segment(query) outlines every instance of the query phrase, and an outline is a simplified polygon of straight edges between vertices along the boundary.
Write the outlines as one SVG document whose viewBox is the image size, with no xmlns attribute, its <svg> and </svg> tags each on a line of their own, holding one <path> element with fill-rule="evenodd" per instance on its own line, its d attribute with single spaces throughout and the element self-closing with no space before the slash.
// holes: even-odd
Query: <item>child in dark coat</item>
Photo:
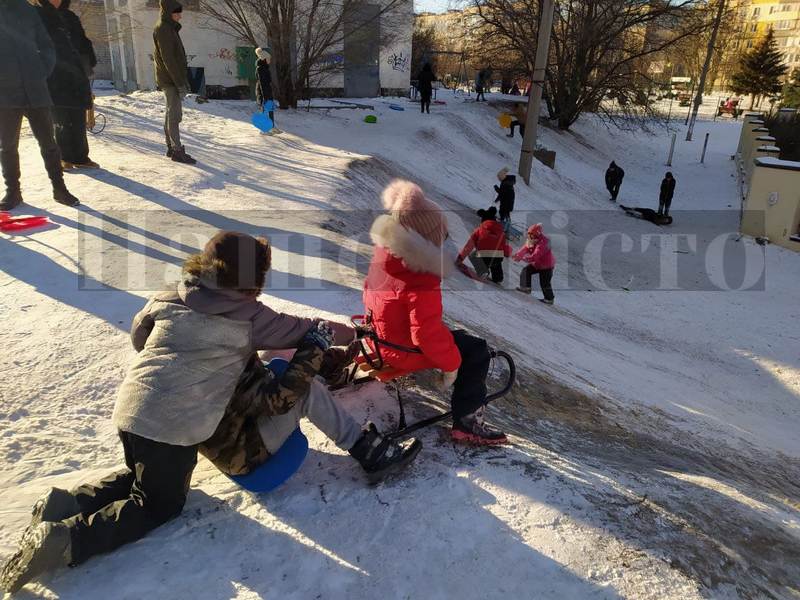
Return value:
<svg viewBox="0 0 800 600">
<path fill-rule="evenodd" d="M 514 210 L 515 198 L 515 190 L 514 188 L 516 181 L 515 175 L 509 174 L 508 168 L 504 168 L 499 171 L 497 175 L 500 185 L 495 185 L 494 188 L 497 194 L 495 203 L 499 203 L 499 219 L 502 224 L 505 234 L 508 236 L 511 224 L 511 214 Z"/>
<path fill-rule="evenodd" d="M 268 47 L 260 47 L 255 50 L 257 56 L 256 67 L 256 72 L 257 78 L 256 89 L 257 103 L 263 112 L 266 102 L 273 102 L 273 107 L 274 105 L 270 65 L 272 56 L 271 51 Z M 273 127 L 276 133 L 279 131 L 275 127 L 274 110 L 269 110 L 268 115 L 273 124 Z"/>
</svg>

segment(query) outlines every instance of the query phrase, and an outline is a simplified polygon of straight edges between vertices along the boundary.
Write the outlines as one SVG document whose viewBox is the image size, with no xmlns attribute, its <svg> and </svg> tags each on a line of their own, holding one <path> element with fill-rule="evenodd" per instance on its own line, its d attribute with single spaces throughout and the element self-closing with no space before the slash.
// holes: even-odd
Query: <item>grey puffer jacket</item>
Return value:
<svg viewBox="0 0 800 600">
<path fill-rule="evenodd" d="M 134 318 L 131 333 L 132 342 L 137 353 L 120 388 L 113 415 L 116 428 L 153 440 L 174 445 L 189 446 L 204 442 L 213 435 L 222 418 L 248 360 L 256 350 L 294 348 L 319 319 L 302 318 L 273 311 L 254 297 L 230 290 L 215 289 L 196 277 L 186 276 L 174 292 L 155 294 Z M 354 338 L 354 330 L 347 325 L 335 324 L 336 343 L 347 344 Z"/>
</svg>

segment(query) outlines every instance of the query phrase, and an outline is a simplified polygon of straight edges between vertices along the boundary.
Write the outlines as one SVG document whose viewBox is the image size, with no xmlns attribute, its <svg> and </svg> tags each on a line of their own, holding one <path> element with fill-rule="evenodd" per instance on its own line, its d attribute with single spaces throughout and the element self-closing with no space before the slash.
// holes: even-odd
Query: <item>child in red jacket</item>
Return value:
<svg viewBox="0 0 800 600">
<path fill-rule="evenodd" d="M 531 294 L 531 281 L 534 274 L 538 273 L 540 284 L 544 297 L 541 301 L 552 306 L 554 299 L 551 283 L 555 262 L 555 258 L 550 248 L 549 239 L 543 233 L 542 223 L 538 223 L 528 228 L 526 244 L 512 257 L 514 261 L 523 261 L 527 264 L 520 273 L 520 285 L 517 290 L 527 294 Z"/>
<path fill-rule="evenodd" d="M 497 210 L 494 206 L 486 210 L 478 210 L 477 213 L 482 221 L 479 227 L 475 229 L 459 254 L 458 261 L 462 262 L 468 255 L 479 276 L 484 276 L 490 272 L 492 282 L 499 284 L 504 280 L 503 265 L 503 259 L 512 255 L 512 249 L 506 239 L 503 225 L 496 220 Z"/>
<path fill-rule="evenodd" d="M 447 221 L 441 208 L 427 198 L 418 186 L 408 181 L 396 180 L 383 191 L 382 200 L 389 213 L 378 217 L 369 232 L 375 246 L 364 288 L 363 298 L 366 314 L 370 315 L 371 323 L 378 338 L 393 345 L 381 346 L 381 353 L 386 363 L 397 369 L 410 371 L 440 369 L 442 390 L 452 387 L 451 401 L 453 414 L 452 437 L 455 441 L 476 444 L 499 444 L 508 441 L 503 432 L 487 424 L 484 419 L 487 390 L 486 380 L 490 365 L 490 352 L 486 341 L 461 330 L 451 331 L 443 321 L 441 282 L 453 268 L 454 258 L 444 246 L 448 236 Z"/>
</svg>

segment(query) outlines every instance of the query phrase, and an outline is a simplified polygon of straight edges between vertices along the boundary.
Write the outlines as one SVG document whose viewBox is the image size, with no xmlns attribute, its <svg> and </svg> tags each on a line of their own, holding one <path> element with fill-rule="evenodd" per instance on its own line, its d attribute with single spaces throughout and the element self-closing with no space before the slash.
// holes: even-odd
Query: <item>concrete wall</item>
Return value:
<svg viewBox="0 0 800 600">
<path fill-rule="evenodd" d="M 800 162 L 784 161 L 774 158 L 755 158 L 747 197 L 743 206 L 744 210 L 741 226 L 742 233 L 756 237 L 766 236 L 770 242 L 800 252 L 800 242 L 794 241 L 790 238 L 800 233 Z"/>
<path fill-rule="evenodd" d="M 111 48 L 115 84 L 121 89 L 155 89 L 155 81 L 152 60 L 153 45 L 152 30 L 159 17 L 156 0 L 105 0 L 106 11 L 109 27 L 115 33 Z M 203 67 L 206 85 L 230 87 L 248 85 L 248 81 L 237 78 L 236 48 L 247 44 L 219 31 L 207 18 L 191 7 L 197 3 L 185 0 L 183 10 L 181 37 L 186 50 L 189 67 Z M 380 88 L 385 91 L 406 91 L 410 84 L 411 39 L 413 22 L 412 3 L 408 2 L 399 15 L 399 32 L 387 46 L 380 50 Z M 337 72 L 317 83 L 316 87 L 329 89 L 329 93 L 343 94 L 343 73 Z M 120 21 L 130 21 L 129 27 Z"/>
<path fill-rule="evenodd" d="M 112 76 L 112 69 L 108 31 L 103 0 L 73 0 L 70 8 L 80 19 L 88 38 L 92 41 L 98 63 L 94 71 L 94 79 L 110 80 Z"/>
</svg>

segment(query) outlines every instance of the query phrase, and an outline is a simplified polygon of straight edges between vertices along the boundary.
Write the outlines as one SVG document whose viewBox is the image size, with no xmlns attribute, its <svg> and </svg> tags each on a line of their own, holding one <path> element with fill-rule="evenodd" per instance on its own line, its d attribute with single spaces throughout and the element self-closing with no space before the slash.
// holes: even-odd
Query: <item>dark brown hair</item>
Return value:
<svg viewBox="0 0 800 600">
<path fill-rule="evenodd" d="M 183 268 L 186 273 L 203 279 L 206 285 L 215 285 L 219 288 L 236 290 L 248 294 L 257 295 L 263 289 L 267 273 L 271 266 L 271 249 L 268 239 L 261 237 L 255 237 L 239 232 L 224 231 L 217 234 L 206 244 L 202 253 L 191 256 L 184 262 Z"/>
</svg>

